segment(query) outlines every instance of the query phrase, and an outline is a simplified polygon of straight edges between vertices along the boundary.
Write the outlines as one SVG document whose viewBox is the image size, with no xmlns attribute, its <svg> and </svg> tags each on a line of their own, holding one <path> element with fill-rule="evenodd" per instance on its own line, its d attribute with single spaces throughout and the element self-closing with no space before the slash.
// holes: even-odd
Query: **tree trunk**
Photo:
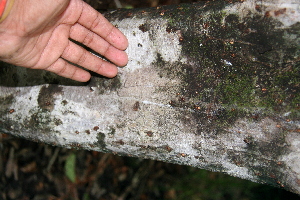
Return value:
<svg viewBox="0 0 300 200">
<path fill-rule="evenodd" d="M 107 13 L 106 17 L 128 37 L 130 45 L 127 50 L 130 59 L 128 65 L 122 69 L 116 78 L 110 79 L 94 76 L 90 82 L 82 85 L 42 71 L 36 71 L 2 64 L 0 75 L 0 131 L 32 140 L 70 148 L 80 148 L 143 158 L 147 158 L 223 172 L 241 178 L 285 188 L 290 191 L 300 194 L 300 89 L 300 36 L 300 4 L 298 0 L 287 0 L 283 3 L 279 0 L 245 0 L 228 3 L 221 1 L 132 10 L 120 10 Z"/>
</svg>

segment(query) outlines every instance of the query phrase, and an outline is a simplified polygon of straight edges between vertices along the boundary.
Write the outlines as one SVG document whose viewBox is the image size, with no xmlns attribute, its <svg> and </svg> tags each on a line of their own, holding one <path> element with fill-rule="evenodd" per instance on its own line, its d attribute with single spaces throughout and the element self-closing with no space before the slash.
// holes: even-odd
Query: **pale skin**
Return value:
<svg viewBox="0 0 300 200">
<path fill-rule="evenodd" d="M 35 69 L 42 69 L 53 72 L 61 76 L 78 81 L 85 82 L 89 80 L 91 76 L 89 72 L 70 64 L 70 62 L 109 78 L 115 77 L 118 71 L 117 66 L 123 66 L 127 64 L 128 60 L 127 54 L 123 51 L 128 47 L 128 42 L 125 36 L 99 13 L 87 4 L 81 0 L 16 0 L 9 15 L 4 21 L 0 23 L 0 60 L 19 66 Z M 73 42 L 69 38 L 79 42 L 99 53 L 111 62 L 104 61 Z"/>
</svg>

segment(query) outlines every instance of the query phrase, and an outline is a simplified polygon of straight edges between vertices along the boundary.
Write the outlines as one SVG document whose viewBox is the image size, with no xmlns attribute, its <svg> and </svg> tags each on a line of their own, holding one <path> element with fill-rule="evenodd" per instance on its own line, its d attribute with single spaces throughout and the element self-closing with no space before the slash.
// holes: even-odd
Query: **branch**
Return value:
<svg viewBox="0 0 300 200">
<path fill-rule="evenodd" d="M 300 194 L 300 135 L 300 104 L 300 71 L 299 42 L 300 19 L 299 0 L 286 0 L 284 4 L 277 0 L 256 1 L 252 0 L 244 0 L 236 3 L 211 2 L 143 9 L 113 11 L 105 15 L 114 24 L 128 37 L 130 45 L 127 50 L 130 60 L 127 66 L 121 70 L 116 78 L 110 79 L 94 76 L 88 84 L 81 85 L 45 72 L 30 70 L 7 65 L 1 67 L 0 78 L 0 131 L 28 139 L 68 148 L 79 148 L 152 159 L 184 165 L 189 165 L 214 171 L 219 171 L 251 181 L 270 184 Z"/>
</svg>

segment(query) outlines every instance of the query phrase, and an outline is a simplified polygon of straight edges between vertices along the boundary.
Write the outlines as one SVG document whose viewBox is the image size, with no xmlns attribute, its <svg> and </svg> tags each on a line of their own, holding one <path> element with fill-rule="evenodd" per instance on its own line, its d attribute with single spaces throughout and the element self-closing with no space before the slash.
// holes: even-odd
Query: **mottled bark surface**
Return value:
<svg viewBox="0 0 300 200">
<path fill-rule="evenodd" d="M 299 194 L 300 190 L 300 134 L 300 94 L 300 59 L 299 55 L 300 5 L 297 0 L 268 0 L 264 1 L 246 0 L 233 3 L 217 2 L 199 3 L 146 9 L 114 11 L 105 15 L 128 37 L 130 45 L 127 50 L 130 61 L 115 79 L 107 79 L 95 76 L 89 83 L 83 85 L 39 71 L 34 71 L 6 65 L 0 68 L 0 131 L 29 139 L 66 147 L 74 147 L 159 160 L 217 171 L 257 182 L 278 186 Z"/>
</svg>

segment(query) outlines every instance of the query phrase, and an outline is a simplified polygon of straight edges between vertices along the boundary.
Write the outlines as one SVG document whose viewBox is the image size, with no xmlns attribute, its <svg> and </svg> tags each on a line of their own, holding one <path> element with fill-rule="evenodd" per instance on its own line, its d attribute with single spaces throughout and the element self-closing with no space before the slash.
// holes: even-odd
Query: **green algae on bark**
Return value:
<svg viewBox="0 0 300 200">
<path fill-rule="evenodd" d="M 206 102 L 241 107 L 261 107 L 267 110 L 271 109 L 280 113 L 291 112 L 291 116 L 298 117 L 299 109 L 300 95 L 299 91 L 300 85 L 300 77 L 299 42 L 296 43 L 290 39 L 295 35 L 294 31 L 278 28 L 278 21 L 268 17 L 255 14 L 251 17 L 246 17 L 240 20 L 238 14 L 231 14 L 221 10 L 217 12 L 207 14 L 198 8 L 179 6 L 183 11 L 174 16 L 171 20 L 169 29 L 179 31 L 181 35 L 182 54 L 191 63 L 190 72 L 186 73 L 185 80 L 188 86 L 184 88 L 183 94 Z M 289 28 L 292 30 L 297 29 L 298 23 Z"/>
</svg>

